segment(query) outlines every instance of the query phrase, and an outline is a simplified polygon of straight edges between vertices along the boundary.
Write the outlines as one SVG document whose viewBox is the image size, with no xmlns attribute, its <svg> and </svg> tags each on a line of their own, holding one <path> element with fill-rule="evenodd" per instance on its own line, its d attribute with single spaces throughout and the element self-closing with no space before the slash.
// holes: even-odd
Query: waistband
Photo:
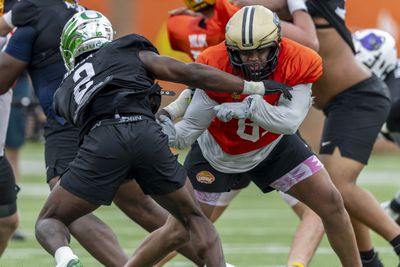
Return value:
<svg viewBox="0 0 400 267">
<path fill-rule="evenodd" d="M 117 124 L 123 124 L 128 123 L 141 121 L 146 120 L 150 120 L 150 118 L 146 116 L 142 115 L 138 115 L 122 116 L 118 115 L 120 114 L 116 114 L 115 113 L 114 118 L 100 120 L 95 123 L 91 128 L 89 131 L 91 131 L 101 126 Z"/>
</svg>

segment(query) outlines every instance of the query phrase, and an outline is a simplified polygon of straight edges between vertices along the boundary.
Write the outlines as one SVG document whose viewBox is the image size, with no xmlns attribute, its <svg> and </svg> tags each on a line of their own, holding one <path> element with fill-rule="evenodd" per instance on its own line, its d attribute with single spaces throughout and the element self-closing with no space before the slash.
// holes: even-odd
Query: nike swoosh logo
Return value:
<svg viewBox="0 0 400 267">
<path fill-rule="evenodd" d="M 332 143 L 330 142 L 332 141 L 325 141 L 327 142 L 323 142 L 322 141 L 321 146 L 326 146 Z"/>
<path fill-rule="evenodd" d="M 345 19 L 346 10 L 344 8 L 336 7 L 335 12 L 341 19 L 342 17 L 342 20 L 346 20 Z"/>
</svg>

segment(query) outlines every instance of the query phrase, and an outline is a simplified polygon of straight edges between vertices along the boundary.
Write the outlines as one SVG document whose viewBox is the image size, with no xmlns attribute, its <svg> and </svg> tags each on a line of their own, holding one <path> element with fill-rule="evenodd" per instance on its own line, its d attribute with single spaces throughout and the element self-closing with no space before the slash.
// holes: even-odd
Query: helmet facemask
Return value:
<svg viewBox="0 0 400 267">
<path fill-rule="evenodd" d="M 279 44 L 274 43 L 262 48 L 255 49 L 259 51 L 268 47 L 271 48 L 265 61 L 257 61 L 243 62 L 240 56 L 240 50 L 234 49 L 228 47 L 228 51 L 229 59 L 233 69 L 236 74 L 242 74 L 245 80 L 255 81 L 259 81 L 267 79 L 275 70 L 278 64 Z"/>
</svg>

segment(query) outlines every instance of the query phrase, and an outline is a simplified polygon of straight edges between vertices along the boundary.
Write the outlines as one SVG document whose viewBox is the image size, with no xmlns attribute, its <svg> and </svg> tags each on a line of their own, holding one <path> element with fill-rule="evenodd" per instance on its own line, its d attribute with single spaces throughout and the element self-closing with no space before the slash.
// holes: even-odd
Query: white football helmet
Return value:
<svg viewBox="0 0 400 267">
<path fill-rule="evenodd" d="M 69 71 L 74 67 L 76 58 L 85 53 L 99 49 L 104 45 L 112 41 L 114 32 L 111 23 L 104 15 L 97 11 L 91 10 L 86 10 L 76 13 L 73 17 L 68 20 L 63 29 L 60 40 L 60 50 L 66 67 Z"/>
<path fill-rule="evenodd" d="M 376 29 L 365 29 L 357 31 L 353 34 L 353 39 L 356 51 L 356 59 L 358 60 L 366 66 L 378 77 L 383 80 L 387 77 L 385 76 L 394 69 L 395 69 L 397 60 L 397 52 L 395 39 L 388 33 L 382 30 Z"/>
</svg>

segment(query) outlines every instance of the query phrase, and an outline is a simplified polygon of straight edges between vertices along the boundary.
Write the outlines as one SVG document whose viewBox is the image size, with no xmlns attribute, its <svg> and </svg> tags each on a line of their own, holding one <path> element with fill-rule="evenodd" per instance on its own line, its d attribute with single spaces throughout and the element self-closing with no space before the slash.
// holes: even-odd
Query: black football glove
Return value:
<svg viewBox="0 0 400 267">
<path fill-rule="evenodd" d="M 279 82 L 271 80 L 264 80 L 263 82 L 265 89 L 265 95 L 271 94 L 273 93 L 280 92 L 282 93 L 284 98 L 288 99 L 290 101 L 292 98 L 292 94 L 289 92 L 294 89 L 293 88 L 289 86 Z"/>
</svg>

